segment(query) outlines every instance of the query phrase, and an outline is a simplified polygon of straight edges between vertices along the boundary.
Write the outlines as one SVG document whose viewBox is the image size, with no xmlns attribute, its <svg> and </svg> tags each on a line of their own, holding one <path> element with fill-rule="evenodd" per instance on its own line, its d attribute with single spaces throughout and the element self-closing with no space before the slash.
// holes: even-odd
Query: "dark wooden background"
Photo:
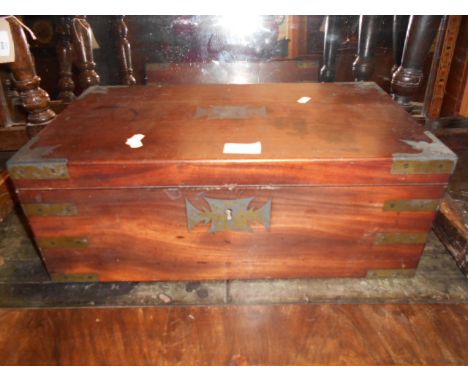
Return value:
<svg viewBox="0 0 468 382">
<path fill-rule="evenodd" d="M 177 16 L 126 16 L 125 20 L 129 30 L 128 37 L 131 45 L 134 74 L 138 84 L 144 84 L 146 76 L 145 67 L 147 63 L 175 63 L 208 62 L 205 43 L 208 39 L 205 35 L 210 33 L 209 27 L 197 27 L 188 23 L 174 22 Z M 49 39 L 46 25 L 53 22 L 52 16 L 24 16 L 24 22 L 38 34 L 42 29 L 44 35 L 43 42 L 30 40 L 32 54 L 35 58 L 37 71 L 42 80 L 42 86 L 54 100 L 58 93 L 58 63 L 55 51 L 55 36 L 51 35 Z M 103 85 L 119 84 L 118 63 L 114 48 L 114 38 L 111 25 L 111 16 L 88 16 L 87 18 L 101 48 L 94 50 L 95 63 Z M 375 70 L 371 79 L 380 85 L 386 91 L 390 91 L 391 69 L 393 65 L 392 50 L 392 16 L 384 16 L 381 23 L 377 45 Z M 348 16 L 345 20 L 343 30 L 343 41 L 338 50 L 336 81 L 353 81 L 352 64 L 355 59 L 357 50 L 359 16 Z M 321 68 L 322 62 L 324 34 L 320 27 L 325 16 L 307 16 L 307 43 L 304 54 L 309 58 L 319 60 Z M 432 51 L 426 59 L 424 70 L 424 82 L 428 77 L 432 59 Z M 413 101 L 422 102 L 424 97 L 425 82 Z M 250 60 L 258 60 L 258 57 L 252 56 Z M 190 22 L 190 16 L 183 19 Z"/>
</svg>

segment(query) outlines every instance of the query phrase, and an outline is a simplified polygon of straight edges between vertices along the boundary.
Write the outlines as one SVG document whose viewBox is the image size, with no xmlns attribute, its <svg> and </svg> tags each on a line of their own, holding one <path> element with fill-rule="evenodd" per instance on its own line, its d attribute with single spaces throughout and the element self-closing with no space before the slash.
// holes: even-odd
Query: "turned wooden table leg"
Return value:
<svg viewBox="0 0 468 382">
<path fill-rule="evenodd" d="M 359 37 L 357 57 L 353 64 L 352 68 L 355 81 L 368 81 L 373 73 L 375 62 L 375 51 L 380 24 L 382 20 L 382 16 L 360 16 L 359 27 Z"/>
<path fill-rule="evenodd" d="M 124 20 L 124 16 L 115 16 L 113 19 L 113 25 L 115 33 L 118 38 L 116 43 L 117 47 L 117 53 L 119 61 L 119 65 L 121 80 L 122 84 L 127 85 L 135 85 L 136 81 L 133 75 L 133 70 L 131 56 L 131 49 L 130 44 L 127 38 L 128 30 Z"/>
<path fill-rule="evenodd" d="M 324 42 L 323 65 L 320 71 L 320 81 L 325 82 L 334 82 L 336 74 L 336 60 L 337 50 L 341 40 L 341 30 L 342 18 L 339 16 L 326 16 Z"/>
<path fill-rule="evenodd" d="M 401 64 L 402 55 L 405 41 L 406 34 L 408 29 L 409 17 L 408 15 L 394 15 L 393 20 L 392 41 L 393 51 L 394 65 L 391 72 L 393 76 L 393 74 L 398 68 Z"/>
<path fill-rule="evenodd" d="M 91 28 L 85 16 L 78 16 L 72 19 L 72 41 L 75 58 L 75 63 L 80 72 L 79 77 L 80 84 L 83 89 L 84 90 L 91 86 L 98 85 L 101 80 L 95 70 L 96 66 L 93 55 L 92 44 L 92 35 Z"/>
<path fill-rule="evenodd" d="M 74 90 L 75 86 L 72 76 L 72 47 L 71 40 L 72 16 L 62 16 L 57 18 L 56 27 L 56 31 L 58 38 L 58 42 L 56 47 L 60 70 L 58 86 L 59 90 L 59 94 L 58 96 L 63 102 L 68 103 L 72 102 L 75 98 Z"/>
<path fill-rule="evenodd" d="M 15 61 L 9 64 L 10 69 L 13 75 L 15 86 L 18 91 L 21 98 L 22 104 L 27 111 L 27 121 L 31 124 L 43 124 L 49 122 L 55 117 L 55 113 L 49 108 L 50 104 L 50 99 L 48 94 L 39 86 L 41 79 L 36 73 L 33 58 L 30 52 L 28 43 L 22 26 L 16 18 L 8 18 L 15 48 Z"/>
<path fill-rule="evenodd" d="M 409 21 L 408 30 L 405 41 L 401 63 L 398 69 L 394 72 L 391 83 L 393 96 L 394 100 L 405 107 L 409 107 L 411 100 L 421 84 L 423 76 L 423 65 L 427 54 L 437 33 L 438 27 L 440 22 L 441 16 L 411 16 Z"/>
</svg>

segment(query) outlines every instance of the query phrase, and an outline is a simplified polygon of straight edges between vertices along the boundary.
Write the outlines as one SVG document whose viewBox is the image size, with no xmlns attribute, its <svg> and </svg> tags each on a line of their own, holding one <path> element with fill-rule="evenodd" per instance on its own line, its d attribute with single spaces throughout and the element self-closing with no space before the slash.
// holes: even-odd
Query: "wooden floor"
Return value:
<svg viewBox="0 0 468 382">
<path fill-rule="evenodd" d="M 468 305 L 424 304 L 389 305 L 290 304 L 286 305 L 251 305 L 196 307 L 22 309 L 0 309 L 0 364 L 5 365 L 468 365 Z"/>
</svg>

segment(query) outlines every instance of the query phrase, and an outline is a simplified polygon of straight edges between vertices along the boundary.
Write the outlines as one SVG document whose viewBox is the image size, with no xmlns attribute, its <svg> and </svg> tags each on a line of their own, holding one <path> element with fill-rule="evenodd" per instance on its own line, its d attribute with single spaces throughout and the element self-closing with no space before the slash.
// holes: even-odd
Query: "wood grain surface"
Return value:
<svg viewBox="0 0 468 382">
<path fill-rule="evenodd" d="M 264 146 L 261 154 L 253 159 L 271 160 L 302 159 L 312 161 L 327 159 L 389 159 L 395 152 L 408 153 L 418 152 L 399 139 L 411 139 L 429 142 L 422 128 L 403 110 L 394 104 L 390 96 L 371 83 L 315 84 L 217 85 L 142 86 L 114 88 L 108 87 L 94 88 L 83 98 L 76 101 L 40 136 L 36 146 L 53 146 L 60 143 L 52 152 L 43 156 L 50 158 L 66 158 L 72 163 L 76 161 L 169 161 L 222 160 L 245 159 L 243 155 L 236 154 L 224 155 L 221 148 L 224 143 L 233 141 L 248 142 L 262 139 Z M 197 108 L 208 110 L 216 106 L 221 108 L 231 106 L 244 107 L 247 114 L 203 115 Z M 124 144 L 131 132 L 145 134 L 144 145 L 141 149 L 133 150 Z M 309 102 L 301 104 L 296 101 L 305 96 L 311 97 Z M 111 134 L 104 125 L 114 126 Z"/>
<path fill-rule="evenodd" d="M 442 305 L 282 305 L 206 307 L 72 309 L 0 310 L 0 364 L 5 365 L 468 365 L 468 305 Z"/>
<path fill-rule="evenodd" d="M 70 179 L 28 180 L 16 180 L 16 186 L 23 188 L 59 188 L 190 185 L 321 184 L 329 185 L 354 184 L 447 183 L 449 174 L 406 175 L 391 173 L 395 154 L 420 154 L 422 150 L 413 148 L 407 141 L 417 142 L 421 145 L 432 142 L 422 128 L 384 92 L 373 83 L 360 83 L 227 85 L 136 86 L 128 88 L 92 88 L 86 96 L 70 105 L 37 139 L 13 158 L 12 164 L 61 160 L 67 163 Z M 261 142 L 262 150 L 259 155 L 223 154 L 224 143 L 248 143 Z M 125 142 L 136 133 L 144 135 L 142 148 L 132 149 Z M 303 104 L 296 102 L 303 97 L 309 97 L 310 101 Z M 431 160 L 429 153 L 423 160 Z"/>
<path fill-rule="evenodd" d="M 57 190 L 46 191 L 32 190 L 20 190 L 20 198 L 23 204 L 72 203 L 76 209 L 75 214 L 67 216 L 29 216 L 29 221 L 50 273 L 69 274 L 95 274 L 102 281 L 198 280 L 229 279 L 364 276 L 372 269 L 403 269 L 416 267 L 424 247 L 424 242 L 378 244 L 378 234 L 387 232 L 401 234 L 413 233 L 425 235 L 430 229 L 435 211 L 386 211 L 383 206 L 387 200 L 440 199 L 444 190 L 438 185 L 431 186 L 369 187 L 273 187 L 262 189 L 255 187 L 235 188 L 231 190 L 179 188 L 173 189 Z M 186 201 L 190 201 L 198 210 L 210 210 L 205 197 L 230 200 L 254 197 L 249 207 L 258 210 L 271 199 L 271 227 L 268 229 L 258 222 L 251 221 L 251 232 L 236 232 L 232 231 L 210 232 L 210 222 L 202 222 L 189 231 L 187 222 Z M 61 237 L 86 237 L 87 246 L 51 248 L 41 244 L 44 239 Z"/>
</svg>

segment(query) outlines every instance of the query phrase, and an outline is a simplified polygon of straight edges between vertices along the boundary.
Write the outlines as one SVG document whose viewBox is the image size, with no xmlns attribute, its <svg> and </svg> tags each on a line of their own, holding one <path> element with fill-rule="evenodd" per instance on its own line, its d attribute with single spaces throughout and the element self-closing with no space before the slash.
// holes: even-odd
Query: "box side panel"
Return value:
<svg viewBox="0 0 468 382">
<path fill-rule="evenodd" d="M 271 185 L 349 186 L 362 185 L 389 186 L 404 185 L 409 183 L 426 184 L 447 184 L 455 162 L 449 162 L 450 169 L 444 168 L 445 161 L 424 162 L 422 168 L 417 168 L 414 173 L 405 172 L 404 167 L 399 165 L 395 173 L 395 163 L 403 163 L 390 160 L 360 161 L 298 162 L 279 161 L 275 162 L 216 162 L 186 163 L 182 162 L 166 163 L 118 163 L 96 164 L 92 163 L 68 164 L 55 162 L 30 166 L 10 166 L 9 170 L 16 188 L 26 189 L 77 188 L 146 187 L 213 186 L 239 185 L 237 186 L 266 184 Z M 442 162 L 442 173 L 437 170 L 438 162 Z M 16 174 L 24 169 L 26 176 Z M 50 172 L 55 177 L 50 177 Z"/>
<path fill-rule="evenodd" d="M 20 198 L 49 271 L 56 279 L 90 277 L 105 281 L 192 280 L 364 276 L 370 271 L 414 269 L 417 265 L 440 198 L 444 191 L 443 186 L 427 186 L 369 187 L 247 187 L 228 189 L 203 188 L 86 190 L 20 190 Z"/>
</svg>

